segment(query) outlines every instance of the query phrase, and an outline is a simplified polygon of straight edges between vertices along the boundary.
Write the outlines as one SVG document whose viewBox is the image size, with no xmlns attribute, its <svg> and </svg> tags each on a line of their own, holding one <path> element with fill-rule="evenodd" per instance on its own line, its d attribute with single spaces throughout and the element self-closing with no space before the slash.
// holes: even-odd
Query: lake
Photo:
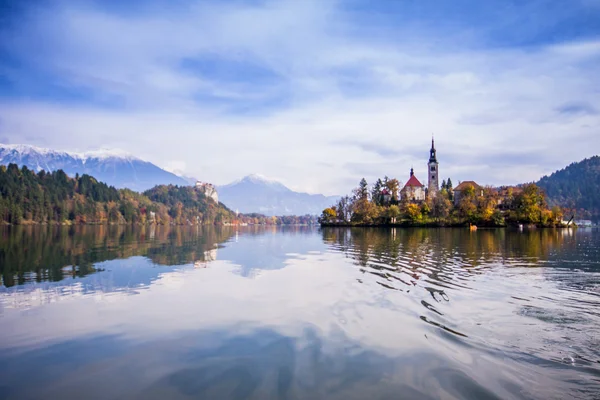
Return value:
<svg viewBox="0 0 600 400">
<path fill-rule="evenodd" d="M 425 399 L 600 399 L 600 233 L 594 229 L 513 231 L 509 230 L 331 228 L 291 227 L 80 227 L 7 227 L 0 229 L 0 399 Z"/>
</svg>

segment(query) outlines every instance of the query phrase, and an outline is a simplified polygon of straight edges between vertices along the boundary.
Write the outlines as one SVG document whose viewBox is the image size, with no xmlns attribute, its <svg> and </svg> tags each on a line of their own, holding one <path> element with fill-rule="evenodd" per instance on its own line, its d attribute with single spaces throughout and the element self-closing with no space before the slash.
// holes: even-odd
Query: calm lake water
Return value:
<svg viewBox="0 0 600 400">
<path fill-rule="evenodd" d="M 505 230 L 413 229 L 223 228 L 114 227 L 24 228 L 0 230 L 0 399 L 323 399 L 520 399 L 600 398 L 600 233 L 596 230 L 543 230 L 520 232 Z"/>
</svg>

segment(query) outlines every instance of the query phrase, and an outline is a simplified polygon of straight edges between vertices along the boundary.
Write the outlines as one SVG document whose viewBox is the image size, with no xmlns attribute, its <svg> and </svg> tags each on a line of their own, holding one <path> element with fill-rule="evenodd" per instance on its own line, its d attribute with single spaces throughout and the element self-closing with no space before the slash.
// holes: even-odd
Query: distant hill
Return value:
<svg viewBox="0 0 600 400">
<path fill-rule="evenodd" d="M 160 185 L 144 192 L 143 195 L 153 202 L 166 205 L 175 214 L 179 213 L 178 207 L 182 210 L 188 209 L 193 210 L 201 215 L 203 219 L 210 221 L 218 221 L 216 222 L 230 221 L 235 218 L 232 212 L 222 203 L 217 204 L 213 200 L 206 197 L 199 189 L 189 186 Z"/>
<path fill-rule="evenodd" d="M 237 216 L 222 204 L 218 204 L 194 187 L 181 187 L 170 185 L 157 186 L 141 194 L 128 189 L 119 190 L 85 174 L 72 179 L 61 170 L 46 173 L 44 169 L 37 173 L 26 166 L 19 168 L 15 163 L 0 167 L 0 224 L 70 223 L 85 224 L 114 223 L 118 224 L 131 223 L 186 224 L 218 224 L 233 221 Z"/>
<path fill-rule="evenodd" d="M 594 156 L 579 162 L 574 162 L 565 168 L 555 172 L 549 176 L 545 176 L 536 183 L 546 192 L 550 204 L 575 209 L 583 216 L 591 216 L 600 217 L 600 156 Z"/>
<path fill-rule="evenodd" d="M 244 213 L 258 213 L 270 216 L 297 215 L 319 215 L 323 209 L 330 207 L 340 196 L 325 196 L 321 194 L 311 194 L 295 192 L 280 183 L 257 174 L 253 174 L 227 185 L 218 187 L 219 200 L 232 209 Z"/>
<path fill-rule="evenodd" d="M 0 165 L 7 165 L 13 163 L 20 167 L 25 166 L 37 172 L 44 170 L 48 172 L 62 170 L 69 176 L 88 174 L 99 180 L 117 188 L 127 188 L 137 191 L 143 191 L 162 184 L 186 185 L 190 184 L 187 180 L 162 169 L 155 165 L 119 151 L 98 151 L 79 154 L 53 150 L 26 145 L 6 145 L 0 144 Z"/>
</svg>

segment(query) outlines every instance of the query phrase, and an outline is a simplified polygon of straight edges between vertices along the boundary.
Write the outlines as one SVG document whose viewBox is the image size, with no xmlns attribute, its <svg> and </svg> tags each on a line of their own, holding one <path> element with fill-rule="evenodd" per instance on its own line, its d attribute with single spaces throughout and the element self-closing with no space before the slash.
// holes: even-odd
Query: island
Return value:
<svg viewBox="0 0 600 400">
<path fill-rule="evenodd" d="M 411 167 L 408 181 L 402 188 L 398 179 L 385 177 L 376 181 L 371 188 L 364 177 L 351 194 L 343 197 L 334 205 L 323 210 L 319 218 L 320 226 L 419 226 L 426 227 L 467 226 L 473 229 L 480 227 L 532 226 L 539 227 L 560 227 L 570 225 L 563 218 L 563 210 L 557 206 L 549 208 L 544 191 L 534 183 L 515 186 L 504 186 L 500 187 L 482 186 L 471 180 L 461 182 L 454 188 L 450 178 L 439 185 L 439 166 L 434 140 L 432 140 L 427 166 L 428 176 L 428 186 L 422 185 Z"/>
</svg>

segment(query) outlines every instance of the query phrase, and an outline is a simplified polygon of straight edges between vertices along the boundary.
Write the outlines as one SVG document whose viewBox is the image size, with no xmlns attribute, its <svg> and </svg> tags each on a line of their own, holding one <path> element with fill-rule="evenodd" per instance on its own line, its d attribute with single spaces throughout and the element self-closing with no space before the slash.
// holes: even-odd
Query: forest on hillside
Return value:
<svg viewBox="0 0 600 400">
<path fill-rule="evenodd" d="M 160 185 L 141 193 L 126 189 L 119 190 L 85 174 L 71 177 L 61 170 L 51 172 L 41 171 L 37 173 L 25 166 L 19 168 L 15 163 L 0 167 L 0 224 L 20 225 L 25 224 L 133 224 L 186 225 L 239 224 L 262 225 L 305 224 L 316 223 L 316 216 L 300 216 L 268 217 L 260 214 L 238 215 L 221 203 L 217 203 L 205 196 L 201 190 L 190 186 Z"/>
<path fill-rule="evenodd" d="M 600 156 L 595 156 L 571 164 L 565 168 L 555 172 L 549 176 L 544 176 L 536 184 L 544 190 L 548 198 L 548 202 L 553 205 L 557 205 L 576 213 L 578 217 L 585 218 L 591 218 L 596 220 L 600 218 Z"/>
<path fill-rule="evenodd" d="M 11 224 L 31 224 L 35 223 L 62 224 L 144 223 L 151 222 L 159 224 L 211 224 L 229 221 L 236 216 L 222 204 L 217 204 L 193 188 L 185 188 L 177 189 L 173 186 L 158 186 L 143 194 L 126 189 L 118 190 L 86 174 L 70 178 L 61 170 L 50 172 L 41 171 L 37 173 L 24 166 L 20 169 L 14 163 L 7 166 L 0 166 L 0 222 Z"/>
</svg>

